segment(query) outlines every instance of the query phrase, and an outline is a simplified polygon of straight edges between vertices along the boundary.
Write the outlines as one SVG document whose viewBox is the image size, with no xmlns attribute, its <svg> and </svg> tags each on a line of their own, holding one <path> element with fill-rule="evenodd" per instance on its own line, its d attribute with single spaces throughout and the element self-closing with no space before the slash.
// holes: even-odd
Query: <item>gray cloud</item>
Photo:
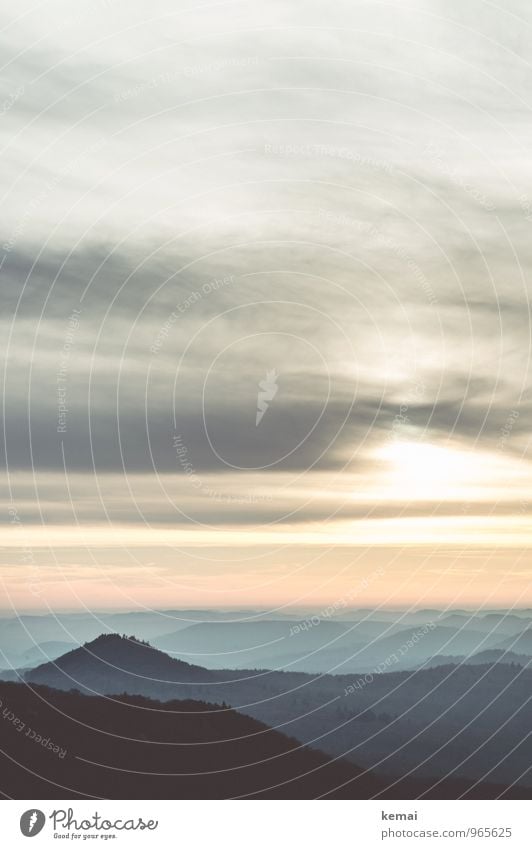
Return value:
<svg viewBox="0 0 532 849">
<path fill-rule="evenodd" d="M 228 481 L 239 470 L 266 466 L 277 473 L 371 468 L 374 448 L 388 439 L 403 407 L 402 434 L 411 439 L 445 440 L 495 451 L 510 411 L 519 410 L 503 448 L 511 456 L 524 450 L 532 422 L 529 375 L 532 178 L 530 163 L 528 36 L 514 16 L 530 21 L 529 8 L 516 0 L 502 10 L 475 3 L 440 14 L 440 4 L 426 0 L 418 10 L 338 4 L 324 15 L 316 6 L 301 14 L 283 3 L 234 5 L 238 17 L 228 25 L 223 9 L 213 9 L 208 34 L 201 14 L 170 9 L 146 22 L 142 4 L 103 3 L 97 14 L 72 13 L 64 3 L 53 4 L 43 44 L 33 44 L 40 30 L 31 14 L 7 46 L 2 131 L 5 148 L 0 171 L 8 213 L 2 250 L 2 332 L 7 341 L 5 460 L 10 469 L 61 470 L 64 458 L 68 472 L 115 471 L 186 474 L 185 464 Z M 279 388 L 258 428 L 255 423 L 260 382 L 274 370 Z M 186 447 L 186 462 L 176 454 L 176 435 Z M 234 509 L 233 519 L 244 522 L 250 514 Z M 266 519 L 275 513 L 263 505 L 257 513 Z M 225 518 L 216 505 L 204 515 Z M 153 515 L 168 517 L 159 503 Z"/>
</svg>

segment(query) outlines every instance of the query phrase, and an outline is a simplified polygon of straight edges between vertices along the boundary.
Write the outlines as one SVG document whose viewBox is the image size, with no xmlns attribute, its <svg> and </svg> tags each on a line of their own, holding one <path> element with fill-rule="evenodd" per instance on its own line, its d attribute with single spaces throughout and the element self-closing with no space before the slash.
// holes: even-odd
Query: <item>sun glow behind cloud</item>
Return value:
<svg viewBox="0 0 532 849">
<path fill-rule="evenodd" d="M 343 580 L 369 572 L 385 546 L 404 547 L 399 557 L 405 573 L 420 548 L 458 548 L 463 573 L 470 546 L 530 546 L 532 479 L 527 453 L 532 414 L 529 406 L 530 280 L 531 127 L 527 107 L 529 91 L 512 12 L 499 8 L 483 15 L 467 3 L 444 18 L 435 0 L 419 7 L 337 4 L 287 7 L 285 3 L 234 3 L 210 8 L 207 27 L 201 9 L 166 6 L 155 16 L 140 3 L 104 2 L 105 38 L 101 16 L 62 0 L 51 0 L 46 15 L 5 9 L 1 179 L 5 202 L 4 305 L 0 333 L 9 343 L 5 389 L 4 525 L 0 535 L 6 563 L 0 574 L 9 587 L 49 550 L 39 581 L 83 581 L 86 599 L 108 575 L 133 586 L 138 579 L 122 560 L 143 555 L 141 602 L 162 567 L 176 577 L 192 551 L 188 585 L 233 584 L 233 564 L 249 558 L 248 600 L 257 601 L 262 570 L 297 563 L 303 588 L 332 579 L 345 556 L 358 565 Z M 279 392 L 256 428 L 257 386 L 275 368 L 279 373 Z M 57 433 L 59 382 L 67 395 L 66 433 Z M 81 308 L 79 327 L 68 329 L 72 308 Z M 325 565 L 314 568 L 325 546 L 332 552 Z M 403 409 L 405 423 L 397 433 L 393 424 Z M 390 584 L 405 577 L 390 568 Z M 92 575 L 91 554 L 102 568 Z M 71 564 L 53 565 L 68 553 Z"/>
<path fill-rule="evenodd" d="M 380 463 L 374 473 L 383 490 L 383 496 L 393 500 L 401 499 L 405 504 L 412 500 L 437 502 L 468 497 L 472 494 L 497 501 L 500 495 L 499 488 L 504 486 L 506 493 L 509 482 L 515 487 L 524 486 L 528 489 L 530 474 L 526 464 L 495 453 L 483 452 L 474 448 L 460 449 L 418 441 L 389 440 L 375 452 L 375 457 Z"/>
</svg>

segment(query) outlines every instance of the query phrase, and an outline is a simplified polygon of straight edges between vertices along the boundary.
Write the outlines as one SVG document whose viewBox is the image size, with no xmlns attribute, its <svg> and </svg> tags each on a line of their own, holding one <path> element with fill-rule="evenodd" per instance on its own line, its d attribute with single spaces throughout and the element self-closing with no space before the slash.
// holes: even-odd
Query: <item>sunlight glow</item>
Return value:
<svg viewBox="0 0 532 849">
<path fill-rule="evenodd" d="M 456 494 L 462 487 L 476 484 L 491 477 L 493 465 L 489 457 L 482 455 L 421 442 L 397 440 L 389 442 L 377 452 L 377 458 L 386 464 L 384 471 L 387 485 L 394 494 L 400 489 L 404 497 L 439 499 L 448 498 Z"/>
</svg>

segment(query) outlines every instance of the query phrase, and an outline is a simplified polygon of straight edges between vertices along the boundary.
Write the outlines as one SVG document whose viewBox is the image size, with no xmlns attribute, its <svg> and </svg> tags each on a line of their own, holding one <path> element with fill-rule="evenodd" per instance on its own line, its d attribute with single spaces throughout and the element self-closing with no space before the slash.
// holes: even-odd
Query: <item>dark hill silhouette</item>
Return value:
<svg viewBox="0 0 532 849">
<path fill-rule="evenodd" d="M 383 790 L 382 781 L 344 761 L 332 761 L 321 753 L 309 749 L 253 719 L 222 706 L 193 701 L 157 702 L 140 697 L 122 696 L 111 699 L 18 684 L 0 683 L 0 700 L 7 715 L 0 724 L 0 775 L 9 777 L 2 789 L 13 798 L 161 798 L 165 799 L 257 797 L 262 798 L 314 798 L 326 792 L 344 798 L 365 798 Z M 39 734 L 39 740 L 25 732 L 29 729 Z M 55 754 L 49 742 L 60 749 Z"/>
<path fill-rule="evenodd" d="M 122 692 L 151 695 L 155 688 L 160 698 L 172 698 L 175 694 L 174 684 L 192 682 L 196 683 L 214 681 L 214 675 L 207 670 L 170 657 L 146 643 L 135 638 L 111 634 L 105 634 L 71 651 L 52 662 L 41 664 L 25 676 L 26 680 L 47 685 L 59 689 L 78 689 L 85 692 L 100 694 Z"/>
<path fill-rule="evenodd" d="M 195 701 L 160 702 L 136 696 L 95 697 L 38 686 L 0 682 L 2 717 L 0 724 L 0 774 L 5 779 L 0 789 L 11 798 L 67 799 L 82 798 L 176 799 L 273 798 L 289 799 L 336 798 L 459 798 L 527 798 L 527 790 L 446 780 L 432 788 L 431 782 L 386 780 L 341 759 L 333 760 L 264 725 L 225 706 Z"/>
<path fill-rule="evenodd" d="M 25 674 L 27 680 L 63 689 L 79 688 L 86 693 L 128 693 L 165 701 L 188 699 L 230 704 L 234 709 L 298 739 L 302 744 L 320 749 L 336 757 L 345 757 L 370 771 L 382 774 L 411 775 L 424 781 L 450 775 L 473 780 L 532 785 L 529 744 L 532 733 L 532 671 L 514 664 L 454 665 L 370 675 L 313 675 L 263 670 L 206 670 L 179 662 L 138 641 L 113 635 L 94 641 L 83 648 Z"/>
</svg>

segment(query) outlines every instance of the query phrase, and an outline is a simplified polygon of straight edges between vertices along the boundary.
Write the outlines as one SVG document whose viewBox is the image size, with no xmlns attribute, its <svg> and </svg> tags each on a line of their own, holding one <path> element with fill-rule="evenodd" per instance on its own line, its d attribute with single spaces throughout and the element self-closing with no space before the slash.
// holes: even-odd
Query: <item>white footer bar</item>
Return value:
<svg viewBox="0 0 532 849">
<path fill-rule="evenodd" d="M 450 847 L 511 847 L 515 849 L 531 849 L 532 837 L 529 821 L 530 803 L 525 801 L 244 801 L 40 801 L 0 801 L 0 830 L 3 847 L 79 845 L 129 847 L 173 847 L 187 849 L 282 849 L 286 847 L 313 849 L 333 846 L 369 849 L 373 847 Z"/>
</svg>

